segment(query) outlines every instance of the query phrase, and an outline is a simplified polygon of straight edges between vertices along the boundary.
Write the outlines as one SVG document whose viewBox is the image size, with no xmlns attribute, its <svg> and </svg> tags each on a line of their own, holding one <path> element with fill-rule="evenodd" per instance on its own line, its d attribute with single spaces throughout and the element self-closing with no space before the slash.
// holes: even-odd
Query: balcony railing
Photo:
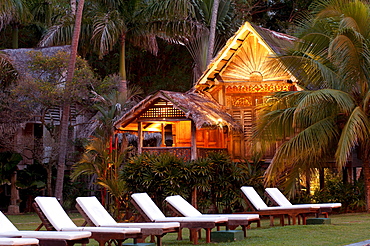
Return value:
<svg viewBox="0 0 370 246">
<path fill-rule="evenodd" d="M 191 148 L 189 147 L 143 147 L 142 150 L 143 153 L 147 152 L 152 153 L 170 153 L 178 157 L 182 158 L 186 160 L 190 160 L 191 158 Z M 225 148 L 197 148 L 197 156 L 198 158 L 202 158 L 207 157 L 210 152 L 222 152 L 227 153 L 227 149 Z"/>
</svg>

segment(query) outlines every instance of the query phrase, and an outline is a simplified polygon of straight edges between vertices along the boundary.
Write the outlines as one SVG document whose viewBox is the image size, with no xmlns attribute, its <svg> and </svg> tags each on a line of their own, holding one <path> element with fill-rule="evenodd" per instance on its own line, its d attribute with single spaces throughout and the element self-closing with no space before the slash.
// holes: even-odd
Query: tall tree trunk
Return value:
<svg viewBox="0 0 370 246">
<path fill-rule="evenodd" d="M 60 125 L 60 129 L 59 152 L 57 170 L 57 176 L 55 188 L 55 196 L 62 204 L 63 200 L 63 188 L 64 180 L 65 166 L 67 150 L 68 133 L 70 105 L 70 103 L 66 101 L 65 101 L 62 108 L 62 117 Z"/>
<path fill-rule="evenodd" d="M 119 74 L 121 78 L 121 83 L 119 87 L 119 92 L 127 96 L 127 77 L 126 72 L 125 53 L 126 35 L 124 34 L 123 33 L 120 37 L 120 51 L 119 70 Z"/>
<path fill-rule="evenodd" d="M 65 95 L 63 107 L 61 123 L 60 128 L 60 134 L 59 153 L 57 171 L 57 177 L 55 191 L 55 196 L 62 204 L 63 185 L 65 168 L 65 164 L 67 151 L 68 129 L 69 116 L 70 110 L 70 103 L 66 96 L 70 93 L 71 85 L 73 79 L 76 60 L 78 44 L 79 40 L 81 25 L 82 14 L 84 5 L 84 0 L 80 0 L 79 2 L 75 20 L 75 24 L 74 31 L 72 39 L 71 51 L 70 58 L 67 71 L 67 76 L 65 84 Z"/>
<path fill-rule="evenodd" d="M 362 164 L 364 180 L 365 195 L 366 209 L 367 212 L 370 212 L 370 160 L 369 155 L 368 155 L 365 156 L 364 154 L 365 158 L 362 158 L 363 163 Z"/>
<path fill-rule="evenodd" d="M 18 190 L 16 186 L 17 176 L 17 171 L 15 171 L 12 173 L 11 180 L 11 191 L 10 206 L 8 206 L 8 214 L 18 214 L 20 213 L 18 203 L 17 205 L 19 198 L 19 194 Z"/>
<path fill-rule="evenodd" d="M 46 6 L 47 5 L 45 9 L 45 18 L 46 18 L 45 22 L 48 28 L 49 27 L 52 25 L 52 21 L 51 18 L 52 20 L 51 14 L 52 16 L 51 11 L 52 11 L 51 9 L 52 5 L 51 7 L 51 2 L 49 1 L 45 1 Z"/>
<path fill-rule="evenodd" d="M 216 29 L 218 12 L 219 4 L 219 0 L 214 0 L 213 4 L 211 21 L 210 25 L 209 44 L 207 56 L 207 66 L 209 65 L 213 57 L 214 48 L 215 40 Z"/>
<path fill-rule="evenodd" d="M 12 24 L 12 48 L 14 49 L 18 49 L 19 47 L 19 29 L 18 24 L 14 24 L 13 26 Z"/>
<path fill-rule="evenodd" d="M 46 190 L 46 194 L 47 196 L 51 196 L 53 195 L 52 190 L 52 165 L 53 164 L 49 163 L 47 165 L 47 178 L 46 185 L 47 189 Z"/>
</svg>

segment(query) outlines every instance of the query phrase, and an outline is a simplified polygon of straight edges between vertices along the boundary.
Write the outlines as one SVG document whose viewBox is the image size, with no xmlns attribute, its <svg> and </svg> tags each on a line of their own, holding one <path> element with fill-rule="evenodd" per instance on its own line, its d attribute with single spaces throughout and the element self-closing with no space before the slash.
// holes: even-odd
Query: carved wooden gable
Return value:
<svg viewBox="0 0 370 246">
<path fill-rule="evenodd" d="M 279 80 L 290 80 L 290 75 L 284 72 L 276 73 L 272 68 L 274 60 L 270 57 L 273 55 L 270 50 L 267 49 L 265 45 L 261 44 L 261 42 L 258 37 L 254 34 L 249 32 L 241 47 L 235 52 L 229 63 L 225 68 L 220 74 L 221 77 L 224 82 L 235 83 L 241 83 L 246 82 L 257 83 L 274 81 Z"/>
</svg>

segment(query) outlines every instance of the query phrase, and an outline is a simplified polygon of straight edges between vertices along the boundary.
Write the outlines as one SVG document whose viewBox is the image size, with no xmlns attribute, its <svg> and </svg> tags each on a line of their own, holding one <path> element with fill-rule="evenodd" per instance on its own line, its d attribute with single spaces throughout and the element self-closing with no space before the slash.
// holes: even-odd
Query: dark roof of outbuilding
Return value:
<svg viewBox="0 0 370 246">
<path fill-rule="evenodd" d="M 227 126 L 230 130 L 241 131 L 241 127 L 226 111 L 223 106 L 202 92 L 197 92 L 189 91 L 185 93 L 168 91 L 161 90 L 154 94 L 147 97 L 134 107 L 115 123 L 116 128 L 127 125 L 137 118 L 158 100 L 161 99 L 171 102 L 174 107 L 184 112 L 185 116 L 193 121 L 197 128 L 216 127 Z"/>
</svg>

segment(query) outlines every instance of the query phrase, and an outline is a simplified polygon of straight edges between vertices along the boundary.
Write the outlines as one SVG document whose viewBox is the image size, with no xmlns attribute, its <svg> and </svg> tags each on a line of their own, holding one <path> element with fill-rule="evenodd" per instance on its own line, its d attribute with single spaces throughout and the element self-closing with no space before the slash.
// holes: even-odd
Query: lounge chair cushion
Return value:
<svg viewBox="0 0 370 246">
<path fill-rule="evenodd" d="M 77 232 L 70 232 L 50 231 L 16 231 L 10 232 L 12 231 L 9 231 L 5 232 L 0 232 L 0 237 L 24 237 L 29 238 L 46 239 L 50 239 L 71 240 L 75 240 L 92 237 L 91 236 L 91 232 L 85 231 L 86 232 L 81 231 Z"/>
<path fill-rule="evenodd" d="M 202 213 L 201 213 L 184 199 L 179 195 L 173 195 L 175 196 L 170 196 L 165 199 L 168 202 L 175 208 L 184 216 L 188 217 L 195 216 L 202 216 Z"/>
<path fill-rule="evenodd" d="M 245 195 L 257 210 L 261 211 L 278 210 L 284 210 L 288 209 L 292 210 L 299 209 L 317 209 L 320 207 L 314 204 L 310 204 L 302 206 L 300 205 L 292 205 L 276 206 L 268 207 L 267 205 L 258 194 L 253 187 L 246 186 L 242 186 L 241 189 Z"/>
<path fill-rule="evenodd" d="M 283 206 L 289 206 L 293 205 L 277 188 L 265 188 L 266 192 L 271 196 L 278 205 Z"/>
<path fill-rule="evenodd" d="M 182 197 L 179 195 L 173 195 L 175 196 L 170 196 L 165 199 L 168 203 L 169 203 L 184 216 L 189 217 L 203 216 L 208 217 L 213 217 L 217 216 L 226 217 L 230 220 L 252 220 L 259 219 L 259 215 L 257 214 L 226 214 L 202 214 Z"/>
<path fill-rule="evenodd" d="M 147 193 L 136 193 L 131 195 L 132 198 L 138 205 L 143 211 L 150 219 L 152 221 L 158 221 L 156 220 L 165 221 L 166 219 L 166 217 L 157 206 L 153 201 L 148 195 Z"/>
<path fill-rule="evenodd" d="M 76 200 L 78 204 L 88 216 L 94 224 L 96 226 L 105 226 L 114 225 L 117 223 L 113 218 L 101 204 L 97 198 L 95 197 L 78 197 Z"/>
<path fill-rule="evenodd" d="M 253 187 L 247 186 L 242 186 L 241 189 L 248 199 L 252 204 L 255 208 L 257 210 L 269 209 L 268 208 L 268 206 L 266 204 L 255 190 Z"/>
<path fill-rule="evenodd" d="M 73 222 L 68 216 L 58 201 L 55 197 L 36 197 L 35 200 L 40 208 L 48 219 L 49 221 L 57 231 L 62 231 L 64 227 L 65 228 L 69 228 L 69 230 L 78 230 L 76 225 Z"/>
<path fill-rule="evenodd" d="M 336 208 L 341 207 L 341 203 L 324 203 L 304 204 L 295 204 L 293 205 L 284 195 L 278 188 L 266 188 L 265 190 L 274 201 L 280 206 L 298 206 L 303 207 L 318 206 L 321 208 Z"/>
<path fill-rule="evenodd" d="M 66 233 L 64 232 L 46 231 L 19 231 L 5 215 L 1 212 L 0 213 L 0 236 L 5 237 L 22 237 L 42 239 L 54 239 L 73 240 L 85 238 L 89 238 L 91 236 L 91 232 L 70 232 Z"/>
<path fill-rule="evenodd" d="M 77 227 L 69 217 L 55 197 L 36 197 L 35 200 L 38 205 L 46 217 L 56 230 L 61 231 L 87 231 L 96 232 L 117 233 L 138 233 L 142 232 L 140 228 L 113 228 L 91 227 Z"/>
<path fill-rule="evenodd" d="M 6 216 L 1 212 L 0 213 L 0 232 L 6 232 L 10 231 L 8 232 L 18 231 L 18 230 Z"/>
<path fill-rule="evenodd" d="M 130 228 L 134 227 L 139 228 L 154 228 L 167 229 L 180 227 L 180 223 L 176 222 L 160 223 L 117 223 L 111 215 L 107 211 L 100 202 L 95 196 L 91 197 L 78 197 L 76 200 L 80 207 L 88 217 L 94 224 L 95 226 L 102 227 L 125 227 Z"/>
<path fill-rule="evenodd" d="M 8 246 L 15 245 L 37 245 L 39 242 L 40 241 L 34 238 L 0 238 L 0 245 Z"/>
<path fill-rule="evenodd" d="M 150 197 L 149 197 L 147 193 L 136 193 L 131 195 L 131 196 L 144 213 L 154 222 L 199 222 L 206 222 L 221 223 L 229 221 L 226 217 L 216 216 L 218 217 L 206 217 L 202 216 L 188 217 L 166 217 L 160 210 Z"/>
</svg>

